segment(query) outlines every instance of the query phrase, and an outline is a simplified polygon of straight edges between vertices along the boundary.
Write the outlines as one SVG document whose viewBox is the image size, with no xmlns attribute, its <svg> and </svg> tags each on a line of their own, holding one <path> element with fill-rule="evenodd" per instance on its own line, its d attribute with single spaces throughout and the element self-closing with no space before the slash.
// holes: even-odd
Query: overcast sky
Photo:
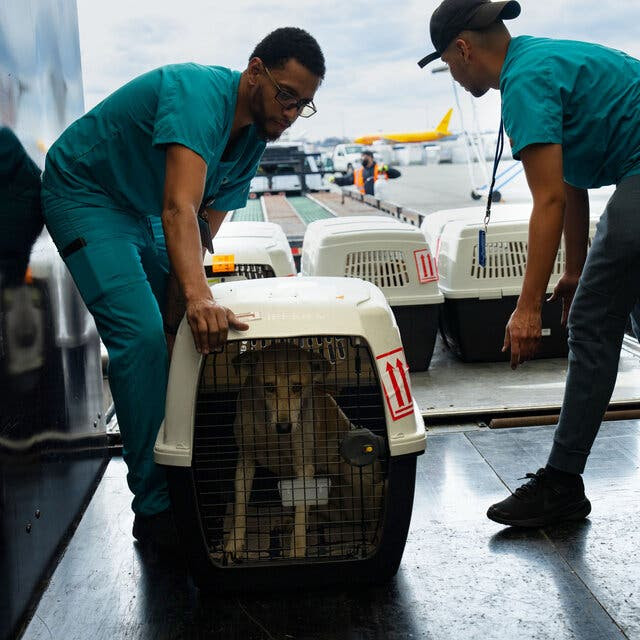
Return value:
<svg viewBox="0 0 640 640">
<path fill-rule="evenodd" d="M 318 113 L 309 120 L 299 119 L 292 129 L 292 136 L 314 140 L 336 135 L 354 136 L 382 131 L 407 131 L 435 127 L 450 106 L 456 106 L 449 73 L 434 74 L 418 68 L 416 61 L 433 48 L 428 37 L 428 19 L 439 2 L 435 0 L 363 0 L 309 2 L 301 0 L 258 1 L 250 0 L 181 0 L 172 3 L 159 0 L 77 0 L 86 108 L 91 108 L 109 93 L 140 73 L 164 64 L 187 61 L 228 66 L 242 71 L 255 44 L 273 29 L 283 26 L 299 26 L 309 31 L 321 44 L 327 63 L 327 76 L 316 97 Z M 518 19 L 507 22 L 513 35 L 525 34 L 592 41 L 620 49 L 640 58 L 640 2 L 634 0 L 521 0 L 522 12 Z M 499 93 L 492 91 L 475 104 L 480 129 L 496 129 L 499 122 Z M 460 98 L 467 127 L 473 116 L 470 96 L 461 90 Z M 453 130 L 460 130 L 460 114 L 456 108 L 451 126 Z"/>
</svg>

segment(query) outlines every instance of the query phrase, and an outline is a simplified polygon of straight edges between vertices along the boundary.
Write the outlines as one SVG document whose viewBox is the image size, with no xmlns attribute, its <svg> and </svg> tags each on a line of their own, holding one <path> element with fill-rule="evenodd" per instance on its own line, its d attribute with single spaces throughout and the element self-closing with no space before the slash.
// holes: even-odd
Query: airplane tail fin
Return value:
<svg viewBox="0 0 640 640">
<path fill-rule="evenodd" d="M 451 107 L 442 120 L 437 126 L 436 131 L 441 134 L 450 134 L 449 128 L 449 124 L 453 111 Z"/>
</svg>

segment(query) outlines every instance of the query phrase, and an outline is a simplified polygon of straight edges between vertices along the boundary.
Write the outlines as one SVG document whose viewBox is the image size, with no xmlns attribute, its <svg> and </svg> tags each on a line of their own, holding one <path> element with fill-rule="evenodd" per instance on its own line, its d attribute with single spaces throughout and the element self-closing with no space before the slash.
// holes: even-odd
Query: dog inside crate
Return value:
<svg viewBox="0 0 640 640">
<path fill-rule="evenodd" d="M 375 550 L 380 538 L 386 480 L 387 441 L 384 408 L 374 362 L 365 340 L 353 337 L 306 337 L 291 339 L 229 341 L 222 352 L 208 355 L 201 374 L 196 411 L 193 464 L 202 523 L 212 559 L 223 565 L 240 562 L 270 562 L 294 558 L 326 560 L 369 557 Z"/>
</svg>

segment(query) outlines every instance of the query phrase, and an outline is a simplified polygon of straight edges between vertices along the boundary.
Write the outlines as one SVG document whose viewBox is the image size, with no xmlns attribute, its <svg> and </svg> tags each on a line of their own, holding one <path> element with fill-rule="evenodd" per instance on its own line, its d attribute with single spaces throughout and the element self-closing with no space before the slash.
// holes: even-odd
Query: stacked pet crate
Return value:
<svg viewBox="0 0 640 640">
<path fill-rule="evenodd" d="M 229 590 L 383 581 L 395 574 L 402 556 L 411 515 L 417 457 L 425 448 L 424 423 L 413 398 L 405 357 L 393 315 L 382 293 L 370 283 L 348 278 L 279 278 L 219 284 L 211 288 L 216 300 L 249 322 L 248 332 L 231 332 L 223 351 L 203 356 L 197 353 L 187 321 L 181 323 L 171 361 L 165 418 L 155 445 L 155 462 L 166 466 L 169 488 L 180 539 L 197 583 L 206 588 Z"/>
<path fill-rule="evenodd" d="M 439 254 L 441 234 L 447 224 L 457 221 L 466 221 L 472 223 L 484 220 L 486 207 L 473 206 L 454 209 L 441 210 L 425 216 L 421 225 L 421 229 L 437 260 Z M 518 203 L 513 204 L 494 206 L 491 213 L 491 223 L 512 220 L 522 220 L 530 216 L 532 207 L 531 203 Z"/>
<path fill-rule="evenodd" d="M 435 238 L 438 249 L 439 286 L 445 298 L 441 326 L 443 336 L 454 353 L 464 361 L 500 361 L 509 359 L 509 353 L 502 353 L 505 327 L 516 305 L 522 286 L 525 272 L 528 246 L 528 230 L 531 204 L 518 205 L 502 205 L 492 213 L 486 236 L 486 260 L 484 268 L 479 261 L 479 231 L 484 228 L 484 207 L 439 212 L 428 217 L 423 225 L 426 237 Z M 567 330 L 561 326 L 562 308 L 561 300 L 542 304 L 542 337 L 536 358 L 565 357 L 568 351 Z M 564 271 L 564 248 L 562 244 L 557 255 L 546 294 L 550 294 Z M 597 219 L 592 218 L 588 237 L 593 238 Z"/>
<path fill-rule="evenodd" d="M 290 247 L 282 228 L 274 222 L 224 222 L 213 240 L 214 253 L 205 255 L 204 265 L 208 283 L 212 285 L 222 282 L 277 277 L 292 276 L 297 273 Z"/>
<path fill-rule="evenodd" d="M 429 367 L 437 333 L 439 313 L 444 299 L 438 288 L 438 273 L 435 260 L 420 229 L 387 216 L 355 216 L 318 220 L 308 225 L 303 242 L 301 272 L 302 276 L 342 276 L 358 278 L 371 282 L 381 289 L 392 309 L 401 334 L 410 370 L 421 371 Z"/>
</svg>

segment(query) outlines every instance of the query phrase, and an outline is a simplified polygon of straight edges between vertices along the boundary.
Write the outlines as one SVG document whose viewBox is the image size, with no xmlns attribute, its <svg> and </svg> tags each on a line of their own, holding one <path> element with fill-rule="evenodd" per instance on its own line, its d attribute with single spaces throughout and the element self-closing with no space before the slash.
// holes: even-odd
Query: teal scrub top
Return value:
<svg viewBox="0 0 640 640">
<path fill-rule="evenodd" d="M 622 52 L 598 45 L 583 42 L 520 36 L 511 40 L 500 77 L 503 119 L 506 133 L 511 140 L 514 157 L 519 160 L 519 152 L 528 145 L 536 143 L 553 143 L 562 145 L 565 182 L 584 189 L 619 183 L 623 178 L 640 173 L 640 62 Z"/>
<path fill-rule="evenodd" d="M 207 165 L 206 183 L 202 205 L 224 211 L 245 207 L 251 181 L 256 172 L 265 146 L 254 125 L 245 128 L 229 153 L 222 159 L 232 127 L 241 73 L 227 68 L 186 63 L 164 66 L 136 78 L 116 91 L 65 130 L 49 151 L 45 163 L 44 186 L 52 192 L 77 202 L 100 207 L 113 208 L 144 216 L 161 215 L 165 175 L 166 145 L 176 143 L 189 148 L 202 157 Z"/>
<path fill-rule="evenodd" d="M 17 136 L 7 127 L 0 127 L 0 184 L 0 193 L 4 195 L 0 200 L 0 208 L 4 203 L 5 196 L 36 192 L 39 194 L 40 188 L 41 173 L 37 166 L 29 156 Z"/>
</svg>

